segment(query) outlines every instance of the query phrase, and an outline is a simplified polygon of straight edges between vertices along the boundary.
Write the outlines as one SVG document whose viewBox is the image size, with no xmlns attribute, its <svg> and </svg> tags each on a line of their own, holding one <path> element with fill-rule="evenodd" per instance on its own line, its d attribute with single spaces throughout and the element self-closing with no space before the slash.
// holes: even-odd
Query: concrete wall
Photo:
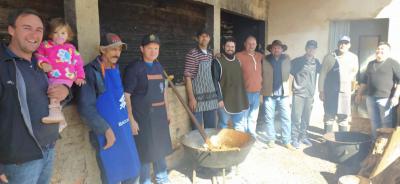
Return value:
<svg viewBox="0 0 400 184">
<path fill-rule="evenodd" d="M 399 21 L 400 14 L 397 13 L 400 8 L 399 0 L 371 0 L 367 1 L 361 0 L 324 0 L 298 0 L 294 1 L 288 0 L 270 0 L 270 5 L 268 21 L 268 44 L 273 40 L 280 39 L 289 46 L 287 53 L 293 57 L 296 57 L 303 54 L 305 42 L 310 39 L 316 39 L 319 43 L 319 49 L 317 55 L 321 59 L 327 52 L 328 46 L 329 26 L 330 20 L 351 20 L 362 19 L 385 18 L 390 18 L 389 27 L 389 41 L 393 46 L 393 50 L 400 49 L 399 43 L 400 41 L 398 34 L 400 31 Z"/>
</svg>

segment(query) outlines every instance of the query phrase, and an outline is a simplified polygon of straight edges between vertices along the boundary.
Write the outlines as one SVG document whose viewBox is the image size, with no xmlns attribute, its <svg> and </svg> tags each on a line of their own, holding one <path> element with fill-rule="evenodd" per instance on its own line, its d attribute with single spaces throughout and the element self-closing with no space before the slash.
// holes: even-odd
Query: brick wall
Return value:
<svg viewBox="0 0 400 184">
<path fill-rule="evenodd" d="M 161 49 L 159 58 L 161 63 L 169 74 L 175 74 L 175 82 L 179 82 L 183 77 L 184 58 L 189 49 L 193 48 L 196 44 L 194 38 L 195 32 L 205 25 L 206 18 L 205 17 L 206 8 L 199 5 L 184 1 L 177 0 L 175 1 L 158 1 L 138 0 L 134 1 L 126 0 L 99 0 L 99 7 L 101 31 L 110 31 L 121 35 L 123 41 L 128 42 L 128 50 L 123 53 L 120 66 L 124 68 L 129 62 L 140 57 L 139 49 L 141 38 L 145 35 L 151 33 L 156 33 L 160 36 L 161 42 Z"/>
</svg>

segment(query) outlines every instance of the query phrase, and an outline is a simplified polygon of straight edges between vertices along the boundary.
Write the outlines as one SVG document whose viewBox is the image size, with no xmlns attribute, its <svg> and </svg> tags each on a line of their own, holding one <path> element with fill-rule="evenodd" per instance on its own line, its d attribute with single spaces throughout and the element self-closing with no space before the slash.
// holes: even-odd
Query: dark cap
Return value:
<svg viewBox="0 0 400 184">
<path fill-rule="evenodd" d="M 147 34 L 149 35 L 145 35 L 142 39 L 141 44 L 141 46 L 149 45 L 148 44 L 152 43 L 156 43 L 160 45 L 160 41 L 159 37 L 155 34 Z"/>
<path fill-rule="evenodd" d="M 122 41 L 118 35 L 114 33 L 106 33 L 101 36 L 100 45 L 102 47 L 106 48 L 120 46 L 122 45 L 124 49 L 127 49 L 127 44 L 123 42 Z"/>
<path fill-rule="evenodd" d="M 202 29 L 196 32 L 196 36 L 198 37 L 203 34 L 208 34 L 206 35 L 210 36 L 210 34 L 206 29 Z"/>
<path fill-rule="evenodd" d="M 308 40 L 305 47 L 308 48 L 318 48 L 318 46 L 317 41 L 313 40 Z"/>
</svg>

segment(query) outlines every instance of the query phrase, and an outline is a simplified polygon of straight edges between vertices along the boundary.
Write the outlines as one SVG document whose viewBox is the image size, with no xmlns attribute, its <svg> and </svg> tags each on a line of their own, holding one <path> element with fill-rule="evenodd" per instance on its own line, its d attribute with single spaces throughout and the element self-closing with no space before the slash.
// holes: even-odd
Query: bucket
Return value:
<svg viewBox="0 0 400 184">
<path fill-rule="evenodd" d="M 359 166 L 362 160 L 368 155 L 371 145 L 371 137 L 367 134 L 362 133 L 358 132 L 332 132 L 326 134 L 323 136 L 326 142 L 328 149 L 329 157 L 331 161 L 336 163 L 350 165 L 355 166 Z"/>
</svg>

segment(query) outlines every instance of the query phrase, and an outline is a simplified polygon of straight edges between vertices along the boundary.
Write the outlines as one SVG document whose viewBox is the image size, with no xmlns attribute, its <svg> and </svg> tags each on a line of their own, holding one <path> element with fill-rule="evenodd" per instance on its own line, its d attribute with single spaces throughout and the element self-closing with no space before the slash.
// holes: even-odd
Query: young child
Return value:
<svg viewBox="0 0 400 184">
<path fill-rule="evenodd" d="M 63 18 L 53 18 L 50 22 L 49 40 L 42 42 L 35 55 L 38 60 L 38 64 L 48 76 L 50 85 L 57 84 L 63 84 L 71 87 L 74 83 L 79 86 L 85 84 L 85 75 L 83 67 L 83 61 L 80 55 L 74 46 L 67 42 L 72 40 L 73 34 L 71 27 Z M 43 118 L 42 123 L 60 123 L 60 131 L 67 126 L 61 110 L 60 100 L 50 98 L 49 112 L 49 116 Z"/>
</svg>

